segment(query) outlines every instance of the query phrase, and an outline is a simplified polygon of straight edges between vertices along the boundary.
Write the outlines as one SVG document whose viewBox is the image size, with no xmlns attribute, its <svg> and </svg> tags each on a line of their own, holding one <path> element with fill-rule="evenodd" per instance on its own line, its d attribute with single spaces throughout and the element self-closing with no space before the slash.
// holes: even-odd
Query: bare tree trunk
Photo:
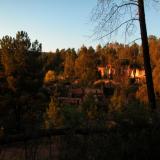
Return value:
<svg viewBox="0 0 160 160">
<path fill-rule="evenodd" d="M 144 4 L 144 0 L 138 0 L 138 4 L 139 16 L 140 26 L 142 42 L 143 53 L 144 63 L 145 72 L 146 76 L 147 90 L 148 94 L 148 98 L 151 108 L 154 109 L 156 108 L 156 104 L 154 88 L 153 83 L 152 75 L 152 71 L 150 61 L 149 49 L 147 33 L 145 17 Z"/>
</svg>

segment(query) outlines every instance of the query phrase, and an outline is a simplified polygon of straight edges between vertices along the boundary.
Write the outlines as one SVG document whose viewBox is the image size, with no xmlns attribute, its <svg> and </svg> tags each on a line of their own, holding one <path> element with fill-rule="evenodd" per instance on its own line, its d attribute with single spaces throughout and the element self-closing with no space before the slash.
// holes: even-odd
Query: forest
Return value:
<svg viewBox="0 0 160 160">
<path fill-rule="evenodd" d="M 149 46 L 151 58 L 151 65 L 153 72 L 153 80 L 155 88 L 157 107 L 156 112 L 149 107 L 146 88 L 142 50 L 142 46 L 135 43 L 128 45 L 117 43 L 109 43 L 104 46 L 98 45 L 96 48 L 83 46 L 76 51 L 74 48 L 62 49 L 57 49 L 56 52 L 42 52 L 42 44 L 36 40 L 32 43 L 26 31 L 18 31 L 15 37 L 5 36 L 0 40 L 0 115 L 0 142 L 4 145 L 16 140 L 24 142 L 26 138 L 25 135 L 36 137 L 42 138 L 49 135 L 66 135 L 66 138 L 61 138 L 61 141 L 56 138 L 56 151 L 61 145 L 61 152 L 60 155 L 63 160 L 67 156 L 74 158 L 80 154 L 81 149 L 87 144 L 88 148 L 87 152 L 78 159 L 87 159 L 89 155 L 91 158 L 102 156 L 102 160 L 105 156 L 117 158 L 115 154 L 122 153 L 121 157 L 128 158 L 131 154 L 135 160 L 137 153 L 141 150 L 140 156 L 144 159 L 146 150 L 149 156 L 154 156 L 159 155 L 159 149 L 153 152 L 153 148 L 159 144 L 160 139 L 158 135 L 160 133 L 159 126 L 159 111 L 160 89 L 159 85 L 160 77 L 160 58 L 159 54 L 160 48 L 160 38 L 153 35 L 148 37 Z M 67 146 L 71 149 L 67 151 L 62 149 Z M 72 132 L 82 135 L 80 136 L 74 135 Z M 71 154 L 74 148 L 75 150 L 74 154 Z M 93 135 L 98 132 L 100 135 Z M 54 128 L 57 133 L 53 132 Z M 105 151 L 102 155 L 103 149 Z"/>
<path fill-rule="evenodd" d="M 97 4 L 92 13 L 91 21 L 95 23 L 92 37 L 96 36 L 97 40 L 106 39 L 104 46 L 99 44 L 95 47 L 82 45 L 79 49 L 72 48 L 64 49 L 58 48 L 53 52 L 45 52 L 42 50 L 43 44 L 37 40 L 32 42 L 27 32 L 20 29 L 15 36 L 5 35 L 0 39 L 0 160 L 53 160 L 103 160 L 107 159 L 116 160 L 142 160 L 159 159 L 160 155 L 160 58 L 160 39 L 155 33 L 148 36 L 147 31 L 148 18 L 146 22 L 146 6 L 151 4 L 158 7 L 159 0 L 146 1 L 142 0 L 97 0 Z M 124 28 L 125 44 L 119 42 L 115 40 L 110 43 L 108 38 L 121 32 Z M 132 35 L 135 30 L 139 25 L 139 29 L 140 37 L 127 44 L 128 41 L 127 36 Z M 48 6 L 48 10 L 54 9 Z M 69 21 L 64 18 L 62 21 Z"/>
</svg>

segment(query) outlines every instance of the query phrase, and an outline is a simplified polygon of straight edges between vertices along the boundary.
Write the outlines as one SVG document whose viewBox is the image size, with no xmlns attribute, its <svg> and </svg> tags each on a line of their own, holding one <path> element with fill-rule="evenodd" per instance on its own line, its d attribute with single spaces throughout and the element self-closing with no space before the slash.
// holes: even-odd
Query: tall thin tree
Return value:
<svg viewBox="0 0 160 160">
<path fill-rule="evenodd" d="M 146 24 L 145 16 L 144 5 L 144 0 L 138 0 L 138 6 L 139 18 L 141 34 L 142 44 L 143 51 L 144 65 L 146 77 L 147 89 L 148 93 L 148 97 L 150 104 L 151 108 L 154 109 L 156 108 L 156 104 L 154 88 L 153 83 L 152 75 L 152 71 L 150 61 L 149 49 L 147 33 Z"/>
</svg>

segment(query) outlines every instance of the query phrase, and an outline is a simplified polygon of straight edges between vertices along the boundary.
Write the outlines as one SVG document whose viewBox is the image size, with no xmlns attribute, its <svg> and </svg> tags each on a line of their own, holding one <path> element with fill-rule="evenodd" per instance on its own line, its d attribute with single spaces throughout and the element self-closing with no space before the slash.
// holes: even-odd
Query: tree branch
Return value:
<svg viewBox="0 0 160 160">
<path fill-rule="evenodd" d="M 137 38 L 127 44 L 128 45 L 129 45 L 136 42 L 136 41 L 141 40 L 141 38 Z"/>
<path fill-rule="evenodd" d="M 105 27 L 105 24 L 109 22 L 116 13 L 122 8 L 126 6 L 135 5 L 138 7 L 138 4 L 134 3 L 127 3 L 117 6 L 116 4 L 116 6 L 112 7 L 110 11 L 111 15 L 109 13 L 102 19 L 103 23 L 103 26 L 102 24 L 101 29 Z M 106 19 L 108 15 L 110 15 L 108 19 L 106 21 Z M 113 13 L 111 13 L 112 11 L 113 9 Z M 114 9 L 116 7 L 115 11 Z"/>
<path fill-rule="evenodd" d="M 135 18 L 131 18 L 133 19 L 130 19 L 122 23 L 117 27 L 110 32 L 105 35 L 98 38 L 97 40 L 99 40 L 110 35 L 114 32 L 118 30 L 120 28 L 125 24 L 129 23 L 131 21 L 135 21 L 140 19 Z"/>
</svg>

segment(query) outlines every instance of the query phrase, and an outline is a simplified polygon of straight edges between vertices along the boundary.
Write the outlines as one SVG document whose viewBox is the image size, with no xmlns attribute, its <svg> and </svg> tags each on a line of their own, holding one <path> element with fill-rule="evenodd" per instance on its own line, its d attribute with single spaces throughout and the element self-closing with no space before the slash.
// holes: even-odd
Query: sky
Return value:
<svg viewBox="0 0 160 160">
<path fill-rule="evenodd" d="M 42 50 L 47 52 L 50 51 L 55 51 L 57 47 L 58 49 L 68 48 L 73 48 L 78 49 L 83 45 L 95 47 L 99 43 L 103 45 L 107 41 L 97 41 L 93 38 L 89 38 L 93 33 L 94 27 L 91 21 L 91 11 L 96 5 L 97 0 L 0 0 L 0 38 L 6 35 L 15 36 L 17 32 L 22 30 L 27 32 L 32 42 L 36 39 L 42 44 Z M 146 14 L 148 34 L 157 35 L 155 36 L 160 37 L 160 10 L 158 7 L 146 6 Z M 111 41 L 126 42 L 120 33 L 118 36 L 112 37 Z M 137 34 L 130 37 L 130 39 L 139 38 L 139 32 L 137 29 Z"/>
</svg>

